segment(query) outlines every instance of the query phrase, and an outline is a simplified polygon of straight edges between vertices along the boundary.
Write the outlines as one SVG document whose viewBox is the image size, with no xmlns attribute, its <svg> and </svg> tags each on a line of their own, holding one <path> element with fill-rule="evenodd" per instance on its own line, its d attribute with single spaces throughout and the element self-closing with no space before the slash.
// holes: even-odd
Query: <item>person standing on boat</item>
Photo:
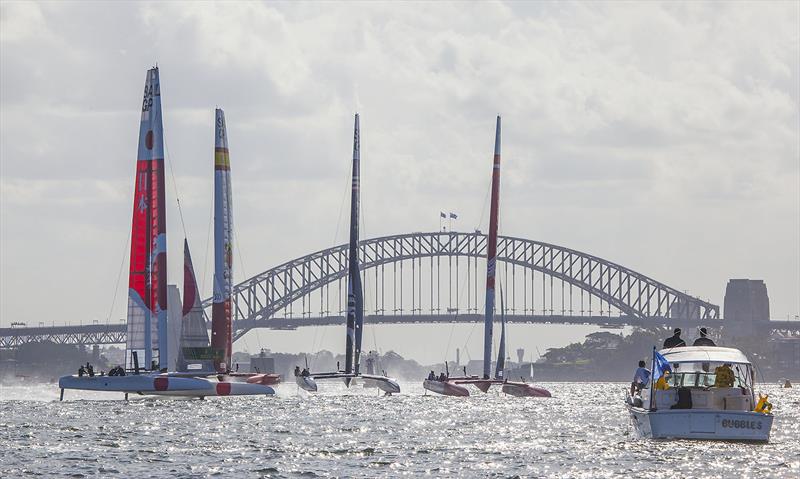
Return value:
<svg viewBox="0 0 800 479">
<path fill-rule="evenodd" d="M 294 370 L 294 376 L 296 376 L 296 377 L 301 375 L 301 371 L 298 365 L 297 367 L 297 364 Z"/>
<path fill-rule="evenodd" d="M 435 374 L 433 370 L 431 370 L 429 374 L 427 379 L 432 381 L 436 380 L 436 378 Z"/>
<path fill-rule="evenodd" d="M 673 332 L 674 332 L 673 336 L 666 339 L 663 344 L 664 349 L 670 348 L 681 347 L 687 346 L 685 342 L 680 336 L 682 332 L 680 328 L 675 328 Z"/>
<path fill-rule="evenodd" d="M 699 329 L 700 337 L 693 342 L 693 346 L 716 346 L 713 340 L 707 337 L 707 330 L 704 326 Z"/>
<path fill-rule="evenodd" d="M 651 372 L 645 367 L 646 365 L 645 361 L 640 360 L 631 385 L 630 395 L 633 397 L 635 394 L 645 388 L 648 383 L 650 379 Z"/>
</svg>

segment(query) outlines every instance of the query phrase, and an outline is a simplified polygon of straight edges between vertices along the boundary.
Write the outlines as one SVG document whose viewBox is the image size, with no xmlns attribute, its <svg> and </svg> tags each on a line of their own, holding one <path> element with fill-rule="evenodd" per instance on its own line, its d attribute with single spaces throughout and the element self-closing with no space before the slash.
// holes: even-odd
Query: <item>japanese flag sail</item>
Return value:
<svg viewBox="0 0 800 479">
<path fill-rule="evenodd" d="M 233 273 L 233 239 L 232 204 L 229 151 L 224 112 L 220 109 L 216 109 L 215 136 L 214 187 L 214 266 L 211 345 L 213 352 L 216 369 L 220 372 L 230 369 L 232 348 L 232 315 L 231 304 Z"/>
<path fill-rule="evenodd" d="M 132 352 L 137 352 L 140 361 L 144 360 L 143 366 L 149 368 L 154 361 L 160 369 L 168 365 L 166 341 L 167 315 L 167 280 L 166 223 L 164 171 L 163 136 L 159 72 L 156 67 L 147 71 L 142 106 L 137 159 L 132 222 L 129 280 L 126 354 L 126 366 L 133 366 Z M 160 347 L 160 339 L 165 347 Z"/>
</svg>

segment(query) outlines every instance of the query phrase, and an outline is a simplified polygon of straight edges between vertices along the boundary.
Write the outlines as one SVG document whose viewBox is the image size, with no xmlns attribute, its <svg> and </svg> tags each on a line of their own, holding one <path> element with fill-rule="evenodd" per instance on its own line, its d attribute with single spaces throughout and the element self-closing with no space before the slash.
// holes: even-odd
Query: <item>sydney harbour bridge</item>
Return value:
<svg viewBox="0 0 800 479">
<path fill-rule="evenodd" d="M 621 265 L 580 251 L 538 241 L 501 235 L 498 246 L 498 273 L 507 322 L 615 325 L 652 325 L 713 326 L 721 319 L 719 306 L 688 294 Z M 483 321 L 486 235 L 477 231 L 472 233 L 454 232 L 412 233 L 363 240 L 360 244 L 365 301 L 365 324 L 398 323 L 476 322 Z M 254 328 L 293 329 L 308 326 L 343 324 L 346 305 L 347 246 L 339 245 L 286 262 L 237 284 L 232 297 L 234 341 Z M 0 349 L 35 341 L 51 341 L 62 344 L 119 344 L 125 341 L 125 324 L 95 324 L 30 327 L 26 325 L 0 329 Z M 209 298 L 203 307 L 211 307 Z"/>
</svg>

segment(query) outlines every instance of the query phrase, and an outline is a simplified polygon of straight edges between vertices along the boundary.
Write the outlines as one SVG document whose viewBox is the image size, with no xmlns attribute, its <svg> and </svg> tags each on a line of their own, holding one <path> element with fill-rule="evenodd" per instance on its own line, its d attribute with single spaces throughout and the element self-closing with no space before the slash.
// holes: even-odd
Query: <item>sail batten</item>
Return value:
<svg viewBox="0 0 800 479">
<path fill-rule="evenodd" d="M 498 114 L 496 122 L 496 131 L 492 173 L 490 219 L 487 247 L 487 268 L 484 335 L 483 378 L 489 379 L 491 371 L 491 355 L 493 331 L 493 319 L 495 299 L 495 281 L 498 226 L 499 204 L 501 141 L 501 119 Z"/>
<path fill-rule="evenodd" d="M 163 138 L 159 72 L 157 66 L 147 72 L 142 102 L 132 220 L 129 280 L 126 352 L 126 366 L 133 367 L 132 352 L 144 353 L 145 366 L 150 367 L 153 362 L 154 351 L 158 352 L 157 364 L 160 369 L 168 366 L 167 329 L 167 280 L 166 223 Z"/>
<path fill-rule="evenodd" d="M 231 191 L 229 151 L 224 112 L 220 109 L 216 109 L 215 134 L 214 191 L 214 267 L 211 346 L 214 356 L 215 366 L 218 371 L 223 372 L 230 369 L 232 349 L 232 318 L 231 301 L 233 282 L 233 250 L 232 197 Z"/>
</svg>

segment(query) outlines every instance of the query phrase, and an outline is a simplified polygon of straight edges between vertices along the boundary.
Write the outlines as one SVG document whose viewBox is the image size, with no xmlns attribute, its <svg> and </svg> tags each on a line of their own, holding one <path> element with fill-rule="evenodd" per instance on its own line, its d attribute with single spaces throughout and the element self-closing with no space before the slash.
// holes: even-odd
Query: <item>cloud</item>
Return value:
<svg viewBox="0 0 800 479">
<path fill-rule="evenodd" d="M 147 66 L 160 64 L 168 157 L 194 249 L 205 250 L 210 208 L 214 106 L 226 109 L 233 167 L 235 220 L 248 275 L 343 240 L 343 221 L 338 212 L 347 183 L 354 111 L 361 111 L 365 235 L 436 229 L 439 209 L 458 211 L 460 228 L 483 227 L 495 114 L 504 115 L 502 231 L 575 247 L 608 258 L 721 303 L 726 279 L 738 275 L 766 278 L 776 316 L 799 312 L 800 119 L 800 7 L 790 3 L 556 3 L 500 2 L 395 4 L 131 2 L 113 5 L 3 2 L 0 8 L 0 164 L 3 234 L 2 317 L 34 318 L 45 313 L 28 285 L 38 280 L 24 265 L 37 264 L 54 278 L 53 297 L 65 318 L 106 314 L 107 301 L 81 295 L 70 261 L 106 296 L 118 270 L 97 263 L 116 261 L 128 223 L 142 83 Z M 180 226 L 172 182 L 168 181 L 171 277 L 180 277 Z M 91 240 L 57 241 L 91 231 Z M 24 241 L 46 230 L 53 240 Z M 755 251 L 770 251 L 776 260 L 765 259 Z M 122 302 L 113 314 L 125 314 Z"/>
</svg>

